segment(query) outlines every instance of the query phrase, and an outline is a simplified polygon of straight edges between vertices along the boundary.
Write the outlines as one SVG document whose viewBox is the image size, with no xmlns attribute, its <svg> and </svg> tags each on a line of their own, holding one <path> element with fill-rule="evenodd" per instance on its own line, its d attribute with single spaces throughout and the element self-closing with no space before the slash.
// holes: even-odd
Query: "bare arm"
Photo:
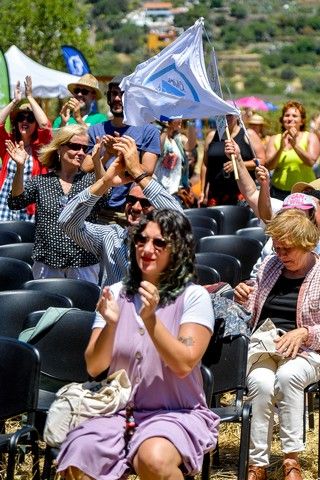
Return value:
<svg viewBox="0 0 320 480">
<path fill-rule="evenodd" d="M 281 147 L 277 150 L 275 146 L 275 141 L 276 135 L 274 135 L 270 137 L 270 138 L 266 148 L 266 166 L 269 170 L 273 170 L 277 165 L 281 154 L 284 148 L 284 136 L 282 135 L 280 146 Z"/>
<path fill-rule="evenodd" d="M 208 148 L 215 134 L 215 130 L 211 130 L 207 135 L 205 141 L 203 157 L 200 172 L 200 179 L 201 189 L 198 201 L 198 206 L 199 206 L 205 201 L 206 195 L 206 186 L 207 188 L 206 179 L 207 170 L 208 154 Z"/>
<path fill-rule="evenodd" d="M 258 166 L 256 169 L 256 178 L 260 185 L 259 195 L 258 202 L 258 210 L 259 214 L 258 217 L 262 219 L 265 223 L 272 218 L 272 209 L 270 195 L 270 179 L 268 170 L 263 166 Z"/>
<path fill-rule="evenodd" d="M 197 145 L 197 140 L 196 129 L 194 124 L 188 124 L 187 133 L 187 141 L 184 146 L 184 149 L 187 150 L 193 150 Z"/>
<path fill-rule="evenodd" d="M 295 151 L 303 162 L 307 165 L 312 167 L 316 162 L 320 154 L 320 143 L 317 137 L 314 133 L 308 133 L 308 141 L 307 150 L 302 149 L 297 142 L 297 136 L 288 137 L 290 142 Z"/>
<path fill-rule="evenodd" d="M 40 128 L 44 128 L 48 127 L 48 123 L 49 123 L 48 119 L 45 113 L 37 102 L 32 95 L 32 83 L 31 76 L 27 76 L 25 79 L 25 91 L 26 97 L 31 106 L 33 112 L 36 120 Z"/>
<path fill-rule="evenodd" d="M 265 149 L 259 137 L 256 132 L 250 129 L 247 130 L 247 131 L 250 141 L 251 144 L 255 154 L 255 158 L 258 159 L 260 164 L 264 165 L 266 161 L 266 154 Z M 243 162 L 248 170 L 254 170 L 256 167 L 256 163 L 254 159 L 246 161 Z"/>
<path fill-rule="evenodd" d="M 0 114 L 0 124 L 4 124 L 8 116 L 15 107 L 20 101 L 22 97 L 21 91 L 20 82 L 18 81 L 15 87 L 14 96 L 13 100 L 9 103 L 3 108 L 1 109 Z"/>
</svg>

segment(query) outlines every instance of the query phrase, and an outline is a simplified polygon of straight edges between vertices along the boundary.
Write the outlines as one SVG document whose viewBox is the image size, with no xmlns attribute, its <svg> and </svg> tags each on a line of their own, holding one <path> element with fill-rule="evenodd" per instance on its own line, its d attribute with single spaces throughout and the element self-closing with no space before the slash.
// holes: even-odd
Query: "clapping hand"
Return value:
<svg viewBox="0 0 320 480">
<path fill-rule="evenodd" d="M 140 315 L 143 321 L 147 320 L 153 317 L 158 306 L 160 298 L 158 290 L 156 286 L 151 283 L 147 281 L 142 281 L 138 290 L 142 302 L 142 306 L 140 311 Z"/>
<path fill-rule="evenodd" d="M 17 81 L 16 86 L 15 84 L 14 94 L 14 98 L 15 104 L 19 103 L 21 101 L 22 97 L 21 86 L 20 81 Z"/>
<path fill-rule="evenodd" d="M 120 312 L 118 304 L 113 295 L 109 287 L 104 287 L 101 295 L 96 307 L 96 311 L 98 311 L 105 320 L 107 324 L 115 326 L 118 323 Z"/>
<path fill-rule="evenodd" d="M 27 98 L 32 96 L 32 80 L 31 76 L 26 76 L 24 83 L 25 91 L 25 95 Z"/>
<path fill-rule="evenodd" d="M 17 165 L 23 166 L 25 163 L 28 157 L 28 153 L 26 151 L 24 147 L 24 143 L 25 142 L 21 141 L 18 143 L 14 143 L 10 140 L 6 140 L 5 143 L 7 152 Z"/>
</svg>

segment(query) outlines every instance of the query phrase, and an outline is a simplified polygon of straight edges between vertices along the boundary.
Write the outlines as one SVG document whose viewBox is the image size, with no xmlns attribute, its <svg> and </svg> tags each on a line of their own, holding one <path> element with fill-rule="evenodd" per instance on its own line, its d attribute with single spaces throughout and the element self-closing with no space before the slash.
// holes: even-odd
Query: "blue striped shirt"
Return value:
<svg viewBox="0 0 320 480">
<path fill-rule="evenodd" d="M 67 205 L 63 210 L 59 218 L 59 223 L 64 232 L 80 246 L 92 253 L 101 261 L 104 267 L 103 285 L 111 285 L 122 280 L 126 272 L 128 264 L 128 247 L 126 242 L 128 235 L 128 228 L 124 228 L 118 224 L 102 225 L 93 224 L 85 221 L 96 202 L 102 197 L 91 194 L 88 187 L 69 201 Z M 182 208 L 177 200 L 171 195 L 155 180 L 151 179 L 149 183 L 143 190 L 144 194 L 156 209 L 168 208 L 183 212 Z"/>
</svg>

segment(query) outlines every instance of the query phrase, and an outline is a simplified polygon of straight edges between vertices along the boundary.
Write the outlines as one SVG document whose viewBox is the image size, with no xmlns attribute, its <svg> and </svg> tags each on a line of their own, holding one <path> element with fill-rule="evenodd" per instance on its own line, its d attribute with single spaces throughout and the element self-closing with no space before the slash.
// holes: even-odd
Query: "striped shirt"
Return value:
<svg viewBox="0 0 320 480">
<path fill-rule="evenodd" d="M 80 246 L 86 250 L 92 252 L 97 258 L 101 260 L 104 267 L 103 285 L 111 285 L 121 281 L 126 273 L 128 264 L 128 247 L 127 243 L 128 233 L 128 228 L 124 228 L 118 224 L 102 225 L 93 224 L 85 221 L 93 207 L 101 197 L 90 193 L 89 188 L 87 188 L 69 201 L 67 205 L 63 210 L 59 218 L 59 223 L 64 232 Z M 156 181 L 152 179 L 143 191 L 146 197 L 156 209 L 161 209 L 165 208 L 177 210 L 183 212 L 179 202 L 172 196 Z"/>
</svg>

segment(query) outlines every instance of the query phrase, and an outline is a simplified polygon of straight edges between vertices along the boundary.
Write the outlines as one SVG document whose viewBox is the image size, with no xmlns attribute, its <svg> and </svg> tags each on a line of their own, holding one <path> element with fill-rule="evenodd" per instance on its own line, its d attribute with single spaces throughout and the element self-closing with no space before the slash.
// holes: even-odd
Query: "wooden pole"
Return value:
<svg viewBox="0 0 320 480">
<path fill-rule="evenodd" d="M 237 167 L 236 160 L 234 154 L 231 154 L 231 159 L 234 171 L 234 176 L 236 181 L 239 180 L 238 170 Z M 228 140 L 231 140 L 231 137 L 228 125 L 226 125 L 226 135 Z"/>
</svg>

